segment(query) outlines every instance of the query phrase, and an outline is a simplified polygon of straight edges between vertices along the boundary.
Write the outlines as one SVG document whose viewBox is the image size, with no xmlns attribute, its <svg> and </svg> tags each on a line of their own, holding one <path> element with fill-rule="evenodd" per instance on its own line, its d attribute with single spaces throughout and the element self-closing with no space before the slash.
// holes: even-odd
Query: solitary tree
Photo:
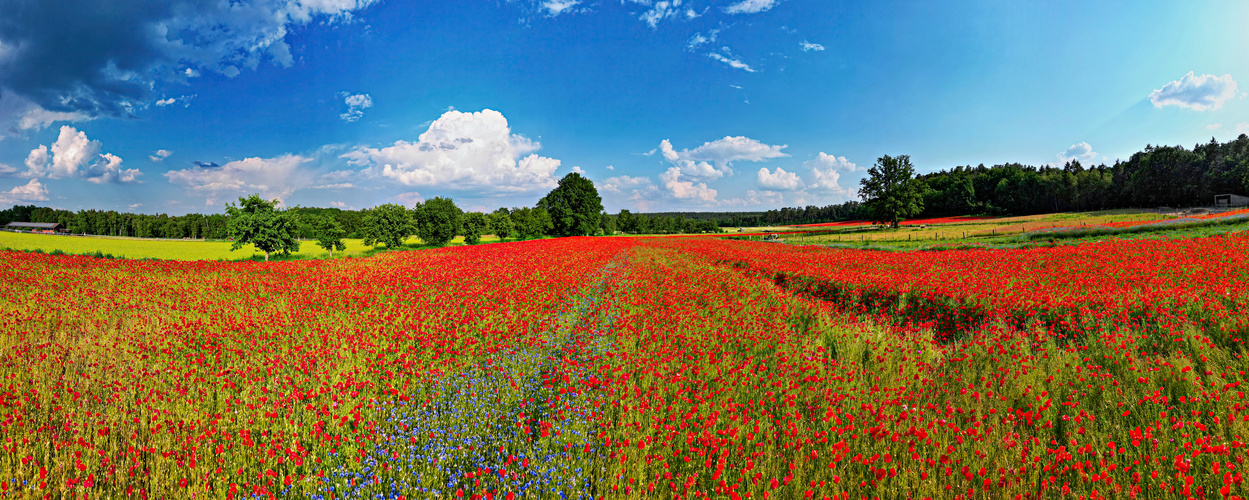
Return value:
<svg viewBox="0 0 1249 500">
<path fill-rule="evenodd" d="M 395 204 L 383 204 L 370 210 L 365 214 L 363 222 L 364 245 L 376 247 L 378 243 L 384 244 L 391 249 L 400 247 L 408 237 L 414 233 L 413 220 L 407 209 L 401 205 Z"/>
<path fill-rule="evenodd" d="M 500 208 L 488 216 L 490 231 L 502 241 L 511 236 L 515 233 L 515 226 L 512 220 L 511 215 L 509 210 L 505 208 Z"/>
<path fill-rule="evenodd" d="M 474 245 L 480 242 L 482 234 L 489 229 L 489 225 L 486 215 L 479 212 L 469 212 L 462 215 L 460 219 L 461 233 L 464 237 L 467 244 Z"/>
<path fill-rule="evenodd" d="M 913 178 L 914 170 L 908 155 L 893 157 L 886 155 L 878 159 L 875 165 L 869 169 L 868 176 L 861 181 L 860 196 L 865 199 L 864 206 L 867 210 L 869 218 L 873 223 L 889 224 L 896 229 L 903 219 L 917 215 L 923 211 L 923 186 Z"/>
<path fill-rule="evenodd" d="M 600 222 L 600 214 L 603 210 L 602 201 L 592 181 L 575 172 L 568 174 L 559 181 L 558 186 L 538 202 L 538 207 L 545 209 L 549 213 L 553 227 L 553 234 L 561 236 L 580 236 L 596 234 L 599 230 Z"/>
<path fill-rule="evenodd" d="M 450 198 L 435 197 L 420 204 L 415 210 L 415 217 L 417 224 L 417 234 L 425 244 L 440 246 L 445 245 L 459 233 L 459 220 L 462 212 Z"/>
<path fill-rule="evenodd" d="M 346 247 L 343 241 L 346 233 L 333 217 L 325 216 L 317 218 L 314 222 L 313 228 L 317 238 L 317 245 L 329 252 L 331 259 L 335 250 L 343 251 Z"/>
<path fill-rule="evenodd" d="M 288 254 L 299 249 L 299 241 L 295 238 L 298 222 L 295 216 L 287 211 L 276 208 L 277 200 L 264 200 L 257 193 L 249 196 L 239 198 L 239 206 L 232 203 L 227 204 L 226 211 L 228 219 L 227 234 L 233 241 L 231 251 L 237 250 L 248 244 L 265 253 L 265 259 L 267 262 L 272 251 Z"/>
</svg>

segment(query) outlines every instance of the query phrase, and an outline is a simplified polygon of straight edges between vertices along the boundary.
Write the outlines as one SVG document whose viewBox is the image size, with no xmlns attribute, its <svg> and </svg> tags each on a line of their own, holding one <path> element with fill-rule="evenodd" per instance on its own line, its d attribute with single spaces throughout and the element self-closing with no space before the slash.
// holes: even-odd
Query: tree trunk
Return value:
<svg viewBox="0 0 1249 500">
<path fill-rule="evenodd" d="M 265 251 L 265 262 L 268 262 L 269 258 L 269 252 L 267 251 Z"/>
</svg>

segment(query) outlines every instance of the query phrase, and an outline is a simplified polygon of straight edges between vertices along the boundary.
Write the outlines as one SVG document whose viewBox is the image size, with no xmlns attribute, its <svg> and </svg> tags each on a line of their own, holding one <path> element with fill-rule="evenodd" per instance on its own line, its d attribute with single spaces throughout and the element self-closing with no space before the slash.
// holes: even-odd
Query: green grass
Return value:
<svg viewBox="0 0 1249 500">
<path fill-rule="evenodd" d="M 117 258 L 190 261 L 207 260 L 264 260 L 264 254 L 249 245 L 231 252 L 231 242 L 218 240 L 180 240 L 113 237 L 47 235 L 0 231 L 0 249 L 81 255 L 110 255 Z M 311 241 L 301 241 L 300 250 L 288 257 L 273 255 L 270 260 L 313 259 L 329 258 L 329 254 Z M 335 252 L 334 257 L 351 256 L 369 256 L 385 250 L 383 246 L 376 249 L 365 246 L 360 239 L 345 239 L 346 252 Z M 418 238 L 410 238 L 403 249 L 416 249 L 424 247 Z M 498 238 L 487 236 L 482 238 L 482 243 L 497 242 Z M 450 245 L 463 245 L 463 237 L 457 237 Z"/>
</svg>

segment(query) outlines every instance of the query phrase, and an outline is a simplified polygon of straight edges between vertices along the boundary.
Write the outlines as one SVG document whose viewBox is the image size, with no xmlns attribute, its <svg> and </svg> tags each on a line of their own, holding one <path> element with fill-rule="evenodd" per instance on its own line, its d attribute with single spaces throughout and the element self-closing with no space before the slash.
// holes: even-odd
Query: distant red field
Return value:
<svg viewBox="0 0 1249 500">
<path fill-rule="evenodd" d="M 1179 219 L 1170 219 L 1163 221 L 1151 220 L 1129 221 L 1125 221 L 1102 224 L 1101 227 L 1116 228 L 1124 228 L 1150 224 L 1156 224 L 1161 222 L 1174 223 L 1178 221 L 1189 222 L 1245 215 L 1249 215 L 1249 209 L 1242 209 L 1227 212 L 1204 215 L 1196 215 L 1186 216 Z"/>
<path fill-rule="evenodd" d="M 901 225 L 909 226 L 918 225 L 927 225 L 944 224 L 966 222 L 996 218 L 989 216 L 960 216 L 956 217 L 950 217 L 910 220 L 902 222 Z M 828 223 L 808 224 L 796 225 L 792 227 L 848 227 L 872 225 L 869 221 L 858 220 L 856 221 L 845 221 Z"/>
</svg>

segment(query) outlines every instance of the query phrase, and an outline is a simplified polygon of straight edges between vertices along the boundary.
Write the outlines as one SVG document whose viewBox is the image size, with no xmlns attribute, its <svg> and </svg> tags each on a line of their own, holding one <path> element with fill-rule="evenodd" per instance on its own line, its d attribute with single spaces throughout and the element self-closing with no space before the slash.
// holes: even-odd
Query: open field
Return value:
<svg viewBox="0 0 1249 500">
<path fill-rule="evenodd" d="M 569 238 L 379 254 L 370 258 L 276 262 L 157 262 L 0 252 L 0 421 L 0 491 L 25 497 L 150 498 L 703 498 L 1149 498 L 1246 496 L 1242 475 L 1249 424 L 1244 337 L 1249 333 L 1249 235 L 1242 232 L 1206 237 L 1143 240 L 1029 249 L 884 252 L 705 238 Z"/>
<path fill-rule="evenodd" d="M 92 236 L 71 236 L 19 233 L 0 230 L 0 249 L 28 251 L 57 252 L 74 255 L 91 255 L 98 252 L 120 258 L 193 261 L 202 260 L 214 261 L 253 260 L 263 260 L 264 254 L 249 245 L 231 252 L 231 242 L 216 240 L 179 240 Z M 314 240 L 301 241 L 300 250 L 289 257 L 274 255 L 270 259 L 318 259 L 329 258 L 329 253 L 317 246 Z M 367 255 L 377 252 L 373 249 L 363 245 L 360 239 L 345 239 L 346 251 L 336 252 L 333 257 Z M 413 237 L 408 240 L 407 246 L 413 248 L 420 247 L 420 239 Z M 482 242 L 494 242 L 499 240 L 492 236 L 484 236 Z M 457 237 L 450 244 L 463 245 L 463 237 Z"/>
</svg>

